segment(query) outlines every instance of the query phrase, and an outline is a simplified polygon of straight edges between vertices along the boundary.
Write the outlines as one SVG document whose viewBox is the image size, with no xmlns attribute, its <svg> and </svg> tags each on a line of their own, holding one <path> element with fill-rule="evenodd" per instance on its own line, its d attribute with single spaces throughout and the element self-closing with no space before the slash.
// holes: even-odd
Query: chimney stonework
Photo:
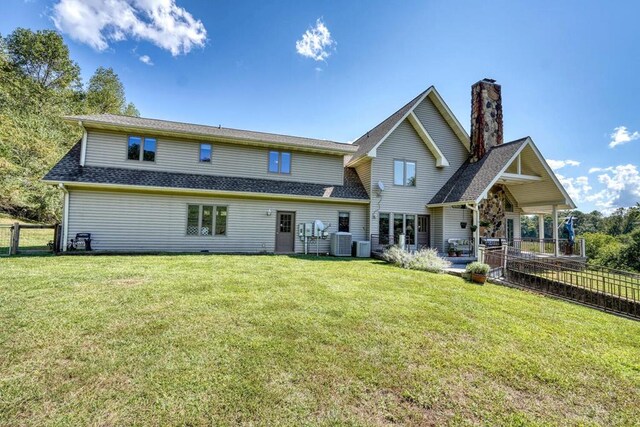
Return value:
<svg viewBox="0 0 640 427">
<path fill-rule="evenodd" d="M 490 148 L 499 145 L 503 143 L 503 120 L 502 109 L 501 86 L 495 83 L 495 80 L 488 79 L 484 79 L 472 85 L 471 110 L 471 115 L 470 162 L 474 163 L 481 159 Z"/>
</svg>

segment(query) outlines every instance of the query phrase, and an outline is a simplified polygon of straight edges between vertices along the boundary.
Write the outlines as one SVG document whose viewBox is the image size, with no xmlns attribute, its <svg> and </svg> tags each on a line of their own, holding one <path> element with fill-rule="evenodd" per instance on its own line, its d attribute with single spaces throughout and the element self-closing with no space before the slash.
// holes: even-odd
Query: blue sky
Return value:
<svg viewBox="0 0 640 427">
<path fill-rule="evenodd" d="M 553 166 L 581 210 L 607 210 L 640 202 L 640 33 L 637 29 L 640 2 L 541 1 L 537 2 L 490 1 L 477 2 L 411 1 L 226 2 L 173 0 L 112 0 L 108 3 L 96 0 L 4 0 L 0 5 L 0 32 L 5 35 L 20 26 L 35 29 L 57 29 L 62 32 L 87 81 L 97 66 L 113 67 L 124 83 L 128 99 L 136 104 L 143 116 L 345 141 L 354 140 L 431 84 L 435 86 L 468 131 L 471 84 L 484 77 L 492 77 L 502 84 L 506 141 L 529 134 Z"/>
</svg>

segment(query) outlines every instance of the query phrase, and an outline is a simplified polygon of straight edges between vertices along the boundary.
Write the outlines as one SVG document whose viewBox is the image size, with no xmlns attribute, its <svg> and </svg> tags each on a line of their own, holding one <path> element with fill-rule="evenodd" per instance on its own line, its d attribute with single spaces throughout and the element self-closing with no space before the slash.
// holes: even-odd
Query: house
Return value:
<svg viewBox="0 0 640 427">
<path fill-rule="evenodd" d="M 90 232 L 95 250 L 118 251 L 181 251 L 299 253 L 305 248 L 297 235 L 297 224 L 319 220 L 330 225 L 329 232 L 344 231 L 351 233 L 354 240 L 370 240 L 377 246 L 398 242 L 402 234 L 411 247 L 433 247 L 444 253 L 453 238 L 472 243 L 475 251 L 483 239 L 512 239 L 520 237 L 520 215 L 552 213 L 557 234 L 557 210 L 576 208 L 530 137 L 503 143 L 501 86 L 486 78 L 472 86 L 471 136 L 469 136 L 434 87 L 430 87 L 351 144 L 323 140 L 116 115 L 71 116 L 65 119 L 79 124 L 84 130 L 83 137 L 43 179 L 64 191 L 63 242 L 79 233 Z M 319 241 L 319 251 L 327 252 L 329 241 Z"/>
</svg>

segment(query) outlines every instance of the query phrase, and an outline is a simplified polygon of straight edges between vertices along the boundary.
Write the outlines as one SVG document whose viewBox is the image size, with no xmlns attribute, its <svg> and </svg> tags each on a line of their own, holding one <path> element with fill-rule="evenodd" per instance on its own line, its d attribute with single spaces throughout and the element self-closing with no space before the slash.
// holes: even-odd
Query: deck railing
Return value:
<svg viewBox="0 0 640 427">
<path fill-rule="evenodd" d="M 501 240 L 499 244 L 500 246 L 505 245 L 523 252 L 550 255 L 556 255 L 555 251 L 556 241 L 552 239 L 520 238 L 522 239 Z M 558 256 L 572 256 L 585 257 L 585 246 L 584 239 L 578 238 L 571 243 L 568 239 L 558 239 Z M 493 246 L 489 244 L 488 246 Z"/>
<path fill-rule="evenodd" d="M 526 252 L 506 247 L 500 248 L 483 248 L 483 258 L 492 268 L 490 275 L 515 285 L 550 294 L 591 306 L 640 319 L 640 274 L 587 264 L 586 262 L 566 257 L 545 257 L 532 252 Z"/>
</svg>

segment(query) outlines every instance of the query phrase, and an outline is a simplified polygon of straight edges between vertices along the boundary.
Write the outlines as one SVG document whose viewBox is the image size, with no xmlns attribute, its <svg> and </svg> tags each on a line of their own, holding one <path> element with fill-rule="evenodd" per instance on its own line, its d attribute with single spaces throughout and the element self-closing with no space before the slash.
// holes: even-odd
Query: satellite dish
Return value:
<svg viewBox="0 0 640 427">
<path fill-rule="evenodd" d="M 382 181 L 378 181 L 377 185 L 380 192 L 384 191 L 384 185 Z"/>
<path fill-rule="evenodd" d="M 315 219 L 314 224 L 317 230 L 322 231 L 324 231 L 326 227 L 325 226 L 321 220 L 316 220 Z"/>
</svg>

